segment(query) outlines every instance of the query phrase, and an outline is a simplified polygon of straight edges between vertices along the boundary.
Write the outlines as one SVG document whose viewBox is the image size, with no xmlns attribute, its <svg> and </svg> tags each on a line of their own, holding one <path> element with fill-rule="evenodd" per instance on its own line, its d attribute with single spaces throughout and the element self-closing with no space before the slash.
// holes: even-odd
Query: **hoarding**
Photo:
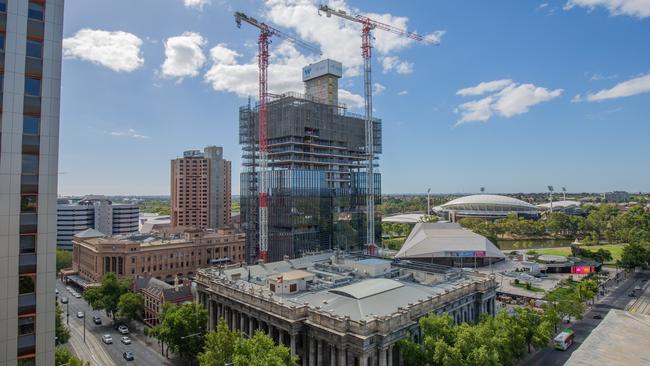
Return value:
<svg viewBox="0 0 650 366">
<path fill-rule="evenodd" d="M 342 74 L 342 65 L 340 62 L 329 59 L 326 59 L 313 64 L 308 65 L 303 68 L 303 81 L 307 81 L 327 74 L 331 74 L 341 78 Z"/>
</svg>

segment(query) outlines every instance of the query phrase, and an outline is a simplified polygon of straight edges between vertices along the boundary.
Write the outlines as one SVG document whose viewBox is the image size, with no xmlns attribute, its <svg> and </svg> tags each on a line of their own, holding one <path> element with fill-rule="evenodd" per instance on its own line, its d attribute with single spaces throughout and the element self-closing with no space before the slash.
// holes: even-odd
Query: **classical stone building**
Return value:
<svg viewBox="0 0 650 366">
<path fill-rule="evenodd" d="M 163 305 L 167 303 L 178 305 L 187 302 L 192 302 L 193 298 L 190 285 L 187 283 L 179 285 L 178 276 L 173 285 L 152 277 L 136 277 L 133 282 L 133 291 L 143 295 L 144 303 L 144 322 L 153 327 L 159 324 L 159 316 Z"/>
<path fill-rule="evenodd" d="M 164 237 L 145 235 L 118 236 L 114 237 L 107 236 L 93 229 L 86 230 L 74 236 L 73 243 L 73 269 L 64 273 L 68 277 L 79 282 L 82 287 L 99 282 L 103 276 L 111 271 L 122 277 L 134 277 L 138 276 L 153 277 L 171 283 L 175 277 L 193 277 L 199 267 L 207 267 L 216 263 L 238 263 L 244 261 L 245 253 L 245 234 L 229 228 L 215 230 L 190 230 L 183 233 Z"/>
<path fill-rule="evenodd" d="M 494 278 L 476 273 L 469 274 L 449 267 L 404 261 L 398 262 L 330 253 L 324 253 L 295 259 L 250 266 L 200 269 L 196 277 L 198 301 L 209 309 L 209 328 L 213 330 L 219 321 L 225 321 L 229 327 L 251 335 L 258 329 L 268 333 L 276 342 L 284 344 L 295 354 L 299 356 L 303 365 L 373 365 L 384 366 L 401 364 L 398 340 L 408 337 L 419 340 L 418 319 L 431 313 L 452 315 L 457 323 L 476 321 L 482 313 L 494 314 L 496 282 Z"/>
</svg>

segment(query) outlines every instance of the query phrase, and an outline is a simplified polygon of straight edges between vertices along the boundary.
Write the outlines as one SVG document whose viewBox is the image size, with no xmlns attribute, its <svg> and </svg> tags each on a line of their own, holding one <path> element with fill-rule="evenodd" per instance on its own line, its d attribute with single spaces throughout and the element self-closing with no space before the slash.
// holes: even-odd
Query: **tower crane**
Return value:
<svg viewBox="0 0 650 366">
<path fill-rule="evenodd" d="M 279 30 L 241 12 L 235 12 L 234 15 L 237 27 L 240 28 L 243 21 L 259 29 L 258 45 L 259 87 L 258 113 L 259 131 L 259 170 L 258 177 L 259 183 L 258 187 L 259 209 L 259 254 L 258 259 L 265 263 L 268 259 L 268 214 L 269 192 L 268 155 L 268 112 L 267 108 L 268 98 L 268 92 L 267 77 L 269 53 L 268 49 L 271 42 L 271 37 L 276 36 L 287 40 L 294 44 L 320 54 L 320 50 L 303 41 L 293 37 Z"/>
<path fill-rule="evenodd" d="M 375 224 L 374 183 L 374 133 L 373 129 L 372 104 L 371 61 L 372 38 L 371 31 L 377 29 L 393 33 L 397 35 L 417 41 L 433 44 L 438 44 L 435 40 L 378 21 L 362 15 L 352 15 L 342 10 L 335 10 L 326 5 L 320 5 L 318 10 L 325 13 L 327 17 L 336 16 L 349 21 L 358 23 L 362 25 L 361 32 L 362 44 L 361 49 L 364 62 L 364 97 L 365 119 L 365 148 L 368 159 L 367 174 L 367 186 L 368 194 L 366 199 L 367 209 L 367 236 L 366 249 L 368 254 L 374 255 L 376 247 L 375 242 Z"/>
</svg>

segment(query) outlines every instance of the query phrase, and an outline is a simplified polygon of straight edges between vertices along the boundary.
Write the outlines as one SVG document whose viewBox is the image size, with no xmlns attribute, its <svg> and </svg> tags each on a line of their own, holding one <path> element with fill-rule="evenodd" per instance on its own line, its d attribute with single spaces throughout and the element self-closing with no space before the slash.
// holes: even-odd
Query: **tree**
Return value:
<svg viewBox="0 0 650 366">
<path fill-rule="evenodd" d="M 149 332 L 152 336 L 167 344 L 169 350 L 183 358 L 191 360 L 195 357 L 203 350 L 204 338 L 206 332 L 205 328 L 208 318 L 208 310 L 199 304 L 193 303 L 190 303 L 179 306 L 168 304 L 164 305 L 160 318 L 160 323 Z"/>
<path fill-rule="evenodd" d="M 556 308 L 553 304 L 548 304 L 543 307 L 544 311 L 543 316 L 542 315 L 543 320 L 554 326 L 554 332 L 557 333 L 557 324 L 562 320 Z"/>
<path fill-rule="evenodd" d="M 129 291 L 131 287 L 130 281 L 125 279 L 118 279 L 115 273 L 109 272 L 104 277 L 100 286 L 98 287 L 87 289 L 84 293 L 83 297 L 91 306 L 95 310 L 104 310 L 108 316 L 114 318 L 118 309 L 118 303 L 121 296 Z"/>
<path fill-rule="evenodd" d="M 637 242 L 639 243 L 631 243 L 625 246 L 622 253 L 621 260 L 621 266 L 629 270 L 638 267 L 643 267 L 647 265 L 650 260 L 650 250 L 648 249 L 649 245 L 646 243 Z"/>
<path fill-rule="evenodd" d="M 546 338 L 547 333 L 546 328 L 548 323 L 543 324 L 542 316 L 537 312 L 528 308 L 516 308 L 516 315 L 514 318 L 517 323 L 521 328 L 528 348 L 528 353 L 531 353 L 531 345 L 539 346 L 547 344 L 550 339 L 550 334 Z"/>
<path fill-rule="evenodd" d="M 56 251 L 56 270 L 57 272 L 61 270 L 61 269 L 68 268 L 72 267 L 72 252 L 64 250 L 58 249 Z"/>
<path fill-rule="evenodd" d="M 85 362 L 81 360 L 73 355 L 71 353 L 68 349 L 62 346 L 55 347 L 55 366 L 60 366 L 64 365 L 71 366 L 90 366 L 90 362 Z"/>
<path fill-rule="evenodd" d="M 220 319 L 216 331 L 212 331 L 207 334 L 205 340 L 204 350 L 198 355 L 198 359 L 201 366 L 221 366 L 233 362 L 235 351 L 236 343 L 240 337 L 236 332 L 229 330 L 223 319 Z"/>
<path fill-rule="evenodd" d="M 233 360 L 235 366 L 298 366 L 298 357 L 290 355 L 290 351 L 285 345 L 275 345 L 272 339 L 262 331 L 258 330 L 251 339 L 240 339 L 237 343 Z"/>
<path fill-rule="evenodd" d="M 117 316 L 122 319 L 126 320 L 128 322 L 132 320 L 138 320 L 142 319 L 142 315 L 144 311 L 144 299 L 141 294 L 133 293 L 125 293 L 120 296 L 117 306 Z"/>
<path fill-rule="evenodd" d="M 58 302 L 55 302 L 55 337 L 57 345 L 67 343 L 70 337 L 70 333 L 66 326 L 63 323 L 62 314 L 63 316 L 63 311 L 60 306 Z"/>
</svg>

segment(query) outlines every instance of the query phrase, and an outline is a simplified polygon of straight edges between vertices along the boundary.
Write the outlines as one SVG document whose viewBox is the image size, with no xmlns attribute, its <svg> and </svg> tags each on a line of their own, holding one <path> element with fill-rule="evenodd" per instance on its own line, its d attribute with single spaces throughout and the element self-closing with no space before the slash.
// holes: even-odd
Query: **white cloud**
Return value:
<svg viewBox="0 0 650 366">
<path fill-rule="evenodd" d="M 456 93 L 463 96 L 472 95 L 479 95 L 490 92 L 496 92 L 481 99 L 475 100 L 461 104 L 454 112 L 461 114 L 461 118 L 458 120 L 457 124 L 474 121 L 480 121 L 484 122 L 488 120 L 495 114 L 507 118 L 520 114 L 526 113 L 533 106 L 543 102 L 551 100 L 561 95 L 562 89 L 551 90 L 531 84 L 518 84 L 510 80 L 499 80 L 491 82 L 482 83 L 472 88 L 461 89 Z"/>
<path fill-rule="evenodd" d="M 540 10 L 544 8 L 548 7 L 549 4 L 547 3 L 541 3 L 537 8 L 537 10 Z"/>
<path fill-rule="evenodd" d="M 398 57 L 394 56 L 387 56 L 382 58 L 381 57 L 382 70 L 384 74 L 385 74 L 391 71 L 395 71 L 399 74 L 409 74 L 413 72 L 413 64 L 405 61 L 401 61 Z"/>
<path fill-rule="evenodd" d="M 130 72 L 136 70 L 144 64 L 144 59 L 141 50 L 142 40 L 133 34 L 121 31 L 110 31 L 87 29 L 81 29 L 71 37 L 63 39 L 63 55 L 67 58 L 75 58 L 95 63 L 109 68 L 114 71 L 121 72 Z"/>
<path fill-rule="evenodd" d="M 349 107 L 356 108 L 363 108 L 365 104 L 364 97 L 358 94 L 354 94 L 348 91 L 343 89 L 338 90 L 339 101 L 345 104 Z"/>
<path fill-rule="evenodd" d="M 375 82 L 373 85 L 373 95 L 380 95 L 386 88 L 385 86 L 379 83 Z"/>
<path fill-rule="evenodd" d="M 403 95 L 407 95 L 408 94 L 408 90 L 403 90 L 399 92 L 398 91 L 398 95 L 403 96 Z"/>
<path fill-rule="evenodd" d="M 591 76 L 590 79 L 592 81 L 609 80 L 616 79 L 618 76 L 614 74 L 615 75 L 604 75 L 596 73 Z"/>
<path fill-rule="evenodd" d="M 133 129 L 129 129 L 125 131 L 115 131 L 108 133 L 112 136 L 121 137 L 125 137 L 137 139 L 149 139 L 149 136 L 139 134 Z"/>
<path fill-rule="evenodd" d="M 650 17 L 650 0 L 568 0 L 564 7 L 565 10 L 569 10 L 576 6 L 585 7 L 591 10 L 599 6 L 607 8 L 610 14 L 614 16 L 623 15 L 634 16 L 632 17 L 643 18 Z"/>
<path fill-rule="evenodd" d="M 592 102 L 631 96 L 644 93 L 650 92 L 650 74 L 646 74 L 641 76 L 622 82 L 609 89 L 604 89 L 595 93 L 591 93 L 583 97 L 581 95 L 577 95 L 571 100 L 575 102 L 586 100 Z"/>
<path fill-rule="evenodd" d="M 193 77 L 197 75 L 201 67 L 205 64 L 206 58 L 201 47 L 205 46 L 206 40 L 200 34 L 192 32 L 184 32 L 182 35 L 168 38 L 165 42 L 165 60 L 161 67 L 162 75 L 166 77 L 177 77 L 181 78 L 186 76 Z"/>
<path fill-rule="evenodd" d="M 209 5 L 211 2 L 211 0 L 183 0 L 184 4 L 185 7 L 192 8 L 199 10 L 202 10 L 205 5 Z"/>
<path fill-rule="evenodd" d="M 509 79 L 503 79 L 501 80 L 497 80 L 486 82 L 482 82 L 475 86 L 465 88 L 458 90 L 456 94 L 462 96 L 474 96 L 481 95 L 485 93 L 490 92 L 497 91 L 502 89 L 509 85 L 513 84 L 513 81 Z"/>
</svg>

